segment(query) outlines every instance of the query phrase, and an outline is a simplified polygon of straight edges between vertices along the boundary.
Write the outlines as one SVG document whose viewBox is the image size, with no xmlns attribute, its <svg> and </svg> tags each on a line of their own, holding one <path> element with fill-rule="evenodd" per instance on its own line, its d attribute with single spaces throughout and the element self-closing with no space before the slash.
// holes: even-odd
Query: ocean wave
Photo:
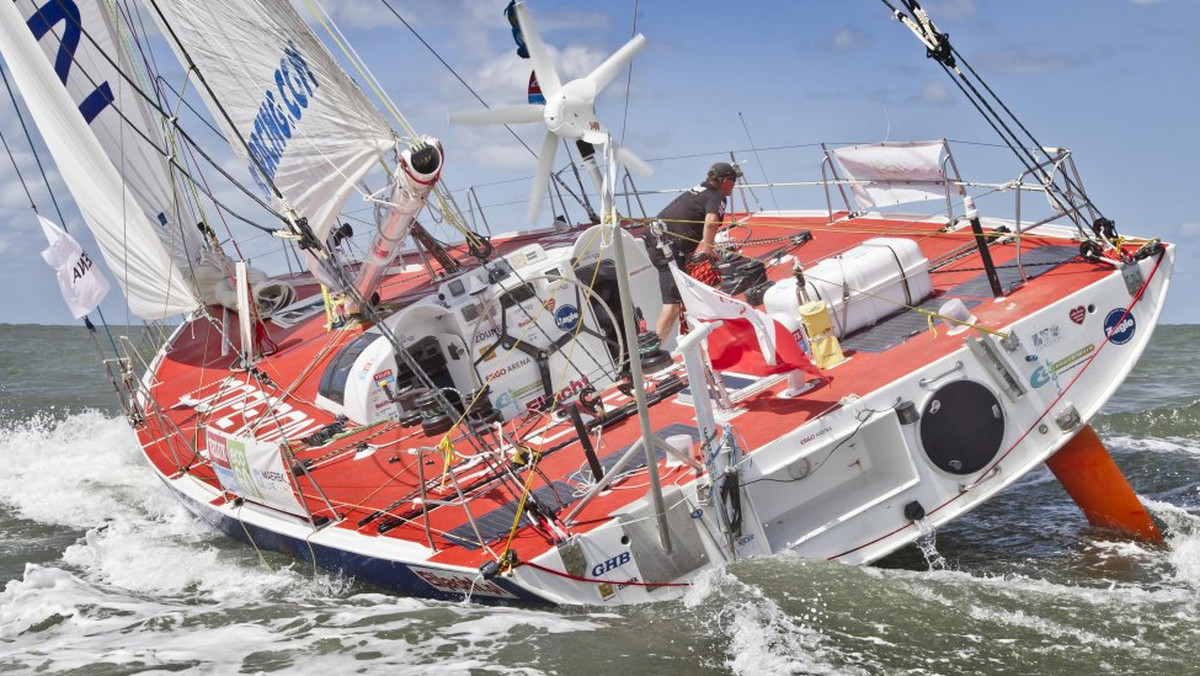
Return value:
<svg viewBox="0 0 1200 676">
<path fill-rule="evenodd" d="M 1200 438 L 1200 399 L 1193 399 L 1185 403 L 1178 402 L 1174 405 L 1160 406 L 1141 410 L 1101 413 L 1093 419 L 1092 423 L 1099 434 L 1121 434 L 1133 436 L 1190 439 Z"/>
</svg>

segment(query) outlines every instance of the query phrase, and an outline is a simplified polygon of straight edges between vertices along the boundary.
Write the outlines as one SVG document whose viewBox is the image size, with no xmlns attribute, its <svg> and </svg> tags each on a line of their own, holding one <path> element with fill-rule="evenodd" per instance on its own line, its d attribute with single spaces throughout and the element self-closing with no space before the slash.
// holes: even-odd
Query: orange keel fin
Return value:
<svg viewBox="0 0 1200 676">
<path fill-rule="evenodd" d="M 1045 463 L 1053 473 L 1093 525 L 1120 531 L 1139 539 L 1154 542 L 1162 542 L 1162 536 L 1102 442 L 1090 426 L 1085 426 L 1078 434 Z"/>
</svg>

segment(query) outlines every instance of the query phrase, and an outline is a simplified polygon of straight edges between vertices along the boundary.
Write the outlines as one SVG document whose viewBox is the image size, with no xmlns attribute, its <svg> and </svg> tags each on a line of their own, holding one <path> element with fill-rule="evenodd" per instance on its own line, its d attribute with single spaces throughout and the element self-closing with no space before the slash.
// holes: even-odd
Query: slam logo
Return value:
<svg viewBox="0 0 1200 676">
<path fill-rule="evenodd" d="M 1110 311 L 1106 316 L 1103 324 L 1105 334 L 1112 343 L 1119 345 L 1129 343 L 1136 331 L 1136 321 L 1132 313 L 1121 308 Z"/>
</svg>

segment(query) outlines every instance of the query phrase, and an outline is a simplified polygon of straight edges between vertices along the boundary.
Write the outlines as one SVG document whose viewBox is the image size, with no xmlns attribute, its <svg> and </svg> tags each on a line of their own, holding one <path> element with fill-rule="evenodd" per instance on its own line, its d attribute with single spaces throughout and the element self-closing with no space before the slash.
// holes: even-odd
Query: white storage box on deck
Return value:
<svg viewBox="0 0 1200 676">
<path fill-rule="evenodd" d="M 933 292 L 927 261 L 914 241 L 901 238 L 873 238 L 842 254 L 805 269 L 807 301 L 823 300 L 827 303 L 836 336 L 843 337 L 859 329 L 873 325 L 883 318 L 920 303 Z M 773 284 L 764 295 L 764 305 L 770 314 L 797 318 L 799 309 L 795 278 L 789 278 Z M 849 302 L 843 301 L 848 288 Z"/>
</svg>

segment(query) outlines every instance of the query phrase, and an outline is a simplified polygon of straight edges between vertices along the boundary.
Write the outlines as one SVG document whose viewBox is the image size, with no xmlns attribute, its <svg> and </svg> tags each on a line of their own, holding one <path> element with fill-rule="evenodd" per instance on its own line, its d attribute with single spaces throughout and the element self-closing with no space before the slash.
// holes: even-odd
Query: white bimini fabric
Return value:
<svg viewBox="0 0 1200 676">
<path fill-rule="evenodd" d="M 944 140 L 913 142 L 890 142 L 842 147 L 830 151 L 848 178 L 868 183 L 851 185 L 851 190 L 860 209 L 867 210 L 925 200 L 946 198 L 946 178 L 941 167 L 942 152 L 945 147 Z"/>
</svg>

